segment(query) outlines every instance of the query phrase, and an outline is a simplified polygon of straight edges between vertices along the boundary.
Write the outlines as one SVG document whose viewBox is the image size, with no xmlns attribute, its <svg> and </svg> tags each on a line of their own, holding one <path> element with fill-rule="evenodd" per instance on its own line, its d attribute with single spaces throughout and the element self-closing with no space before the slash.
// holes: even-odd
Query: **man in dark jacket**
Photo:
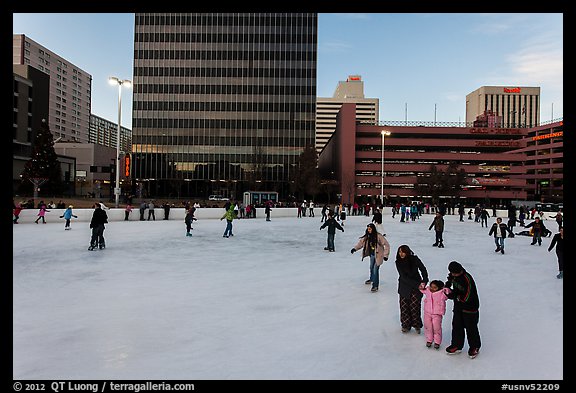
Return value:
<svg viewBox="0 0 576 393">
<path fill-rule="evenodd" d="M 432 223 L 429 227 L 430 231 L 433 227 L 435 231 L 435 243 L 432 245 L 435 247 L 444 248 L 443 242 L 443 238 L 444 222 L 443 215 L 439 212 L 437 212 L 435 217 Z"/>
<path fill-rule="evenodd" d="M 105 228 L 104 224 L 108 222 L 107 219 L 108 219 L 107 214 L 101 207 L 100 203 L 96 203 L 92 218 L 90 223 L 90 227 L 92 230 L 92 232 L 89 250 L 94 250 L 98 245 L 100 249 L 105 249 L 105 243 L 104 239 L 103 234 Z"/>
<path fill-rule="evenodd" d="M 326 226 L 328 227 L 327 246 L 323 249 L 334 253 L 335 249 L 334 243 L 336 228 L 344 232 L 344 228 L 334 219 L 332 211 L 328 211 L 328 218 L 323 224 L 320 228 L 321 231 Z"/>
<path fill-rule="evenodd" d="M 469 347 L 468 353 L 470 358 L 475 358 L 477 355 L 481 346 L 481 341 L 478 328 L 479 316 L 479 299 L 475 282 L 471 275 L 466 271 L 459 262 L 451 261 L 448 267 L 449 272 L 445 286 L 451 288 L 451 292 L 446 296 L 454 301 L 452 325 L 451 345 L 446 348 L 446 353 L 451 354 L 460 353 L 464 345 L 464 340 L 466 336 Z"/>
<path fill-rule="evenodd" d="M 532 222 L 524 227 L 527 228 L 533 227 L 533 239 L 531 245 L 535 245 L 537 241 L 540 247 L 541 246 L 542 240 L 541 238 L 547 234 L 549 232 L 545 226 L 543 221 L 538 217 L 536 217 L 533 222 Z"/>
<path fill-rule="evenodd" d="M 502 255 L 505 253 L 504 249 L 506 236 L 509 232 L 513 235 L 509 230 L 507 225 L 502 222 L 502 218 L 497 217 L 495 222 L 492 226 L 489 232 L 489 236 L 494 234 L 495 245 L 496 243 L 496 248 L 495 252 L 500 251 Z"/>
</svg>

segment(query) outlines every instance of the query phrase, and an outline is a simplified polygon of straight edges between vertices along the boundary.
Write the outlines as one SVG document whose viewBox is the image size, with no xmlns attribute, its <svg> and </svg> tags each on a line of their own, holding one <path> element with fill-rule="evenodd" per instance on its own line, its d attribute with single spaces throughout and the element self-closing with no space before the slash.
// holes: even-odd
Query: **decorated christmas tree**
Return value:
<svg viewBox="0 0 576 393">
<path fill-rule="evenodd" d="M 28 193 L 33 192 L 35 199 L 40 193 L 43 195 L 61 195 L 63 187 L 61 172 L 61 167 L 54 149 L 54 141 L 47 122 L 43 119 L 42 124 L 36 135 L 32 148 L 32 152 L 30 160 L 26 162 L 22 177 L 22 182 L 20 186 L 20 193 Z"/>
</svg>

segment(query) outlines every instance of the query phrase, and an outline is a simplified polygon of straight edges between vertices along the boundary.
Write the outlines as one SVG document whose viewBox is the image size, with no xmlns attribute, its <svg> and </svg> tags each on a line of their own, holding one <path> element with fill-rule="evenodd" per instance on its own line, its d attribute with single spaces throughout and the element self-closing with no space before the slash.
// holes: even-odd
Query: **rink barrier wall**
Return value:
<svg viewBox="0 0 576 393">
<path fill-rule="evenodd" d="M 195 212 L 196 219 L 219 219 L 223 216 L 225 212 L 223 208 L 198 208 Z M 94 209 L 89 207 L 88 209 L 73 209 L 73 214 L 79 218 L 72 218 L 71 222 L 90 222 Z M 34 223 L 38 216 L 39 209 L 23 209 L 20 214 L 19 223 Z M 297 217 L 297 208 L 283 208 L 272 208 L 271 218 L 286 217 Z M 124 221 L 125 213 L 124 208 L 110 208 L 106 210 L 109 222 L 116 221 Z M 66 209 L 48 209 L 45 215 L 46 222 L 65 222 L 64 218 L 58 218 L 63 214 Z M 178 220 L 183 221 L 185 216 L 184 208 L 171 208 L 169 214 L 169 220 Z M 139 221 L 140 215 L 138 208 L 134 208 L 130 214 L 129 221 Z M 164 209 L 160 208 L 155 208 L 155 220 L 164 220 Z M 265 208 L 256 208 L 256 219 L 265 219 Z M 497 210 L 497 216 L 507 220 L 507 210 Z M 321 208 L 314 208 L 315 218 L 321 219 Z M 384 215 L 391 215 L 391 206 L 384 208 Z M 545 212 L 545 218 L 550 220 L 549 216 L 556 214 L 551 212 Z M 148 209 L 146 209 L 144 216 L 144 220 L 148 220 Z M 434 213 L 426 214 L 425 212 L 424 217 L 428 216 L 433 217 Z M 308 209 L 305 216 L 308 217 Z M 468 215 L 464 215 L 466 220 Z"/>
</svg>

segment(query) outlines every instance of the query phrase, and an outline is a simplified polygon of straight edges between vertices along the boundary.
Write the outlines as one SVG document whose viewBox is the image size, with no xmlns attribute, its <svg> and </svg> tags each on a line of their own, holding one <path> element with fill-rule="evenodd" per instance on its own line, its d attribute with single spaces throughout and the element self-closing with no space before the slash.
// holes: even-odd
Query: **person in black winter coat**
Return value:
<svg viewBox="0 0 576 393">
<path fill-rule="evenodd" d="M 403 333 L 409 332 L 411 328 L 415 328 L 415 331 L 420 334 L 423 323 L 421 317 L 421 306 L 422 294 L 419 287 L 422 282 L 425 286 L 428 282 L 428 273 L 426 268 L 418 256 L 415 255 L 408 245 L 401 245 L 397 251 L 395 264 L 399 275 L 398 282 L 398 289 L 400 309 L 400 315 L 401 329 Z"/>
<path fill-rule="evenodd" d="M 321 230 L 326 227 L 328 227 L 327 246 L 323 249 L 331 252 L 335 251 L 334 241 L 336 229 L 338 229 L 344 232 L 344 228 L 335 220 L 333 216 L 335 214 L 331 211 L 329 211 L 327 220 L 323 223 L 319 230 Z"/>
<path fill-rule="evenodd" d="M 444 248 L 443 241 L 444 222 L 443 215 L 439 212 L 437 212 L 433 221 L 429 227 L 430 231 L 433 227 L 435 231 L 435 243 L 432 245 L 435 247 Z"/>
<path fill-rule="evenodd" d="M 533 239 L 531 245 L 535 245 L 537 241 L 540 247 L 542 242 L 542 241 L 541 237 L 545 236 L 548 231 L 543 221 L 538 217 L 536 217 L 533 222 L 532 222 L 524 227 L 527 228 L 533 227 Z"/>
<path fill-rule="evenodd" d="M 504 253 L 505 240 L 508 233 L 513 234 L 512 232 L 509 232 L 508 226 L 502 222 L 502 218 L 498 217 L 495 222 L 492 226 L 490 230 L 488 236 L 493 235 L 495 240 L 496 248 L 495 252 L 500 251 L 503 255 Z"/>
<path fill-rule="evenodd" d="M 548 249 L 549 253 L 555 246 L 556 248 L 555 252 L 557 256 L 558 263 L 559 273 L 556 277 L 559 279 L 563 279 L 563 227 L 559 228 L 559 233 L 555 234 L 552 240 Z"/>
<path fill-rule="evenodd" d="M 454 301 L 452 324 L 451 345 L 446 348 L 446 353 L 451 354 L 460 353 L 464 345 L 464 341 L 466 336 L 469 347 L 468 355 L 472 358 L 476 357 L 481 346 L 481 341 L 478 328 L 479 316 L 479 298 L 476 285 L 472 276 L 463 267 L 460 263 L 453 261 L 448 266 L 449 273 L 444 287 L 451 288 L 451 292 L 446 296 Z"/>
<path fill-rule="evenodd" d="M 90 223 L 90 227 L 92 230 L 92 232 L 89 250 L 94 250 L 97 246 L 101 249 L 105 249 L 105 240 L 103 236 L 104 231 L 105 227 L 104 223 L 108 223 L 108 217 L 106 212 L 102 208 L 100 203 L 96 203 L 92 218 Z"/>
</svg>

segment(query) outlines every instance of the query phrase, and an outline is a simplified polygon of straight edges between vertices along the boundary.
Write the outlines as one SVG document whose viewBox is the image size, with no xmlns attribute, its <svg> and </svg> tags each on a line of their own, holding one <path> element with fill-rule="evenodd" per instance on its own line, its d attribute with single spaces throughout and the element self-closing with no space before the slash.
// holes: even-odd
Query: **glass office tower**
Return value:
<svg viewBox="0 0 576 393">
<path fill-rule="evenodd" d="M 135 17 L 132 144 L 134 193 L 143 197 L 206 197 L 212 193 L 239 199 L 247 189 L 279 191 L 281 198 L 288 195 L 291 170 L 304 148 L 315 144 L 316 72 L 317 48 L 317 13 L 136 13 Z"/>
</svg>

